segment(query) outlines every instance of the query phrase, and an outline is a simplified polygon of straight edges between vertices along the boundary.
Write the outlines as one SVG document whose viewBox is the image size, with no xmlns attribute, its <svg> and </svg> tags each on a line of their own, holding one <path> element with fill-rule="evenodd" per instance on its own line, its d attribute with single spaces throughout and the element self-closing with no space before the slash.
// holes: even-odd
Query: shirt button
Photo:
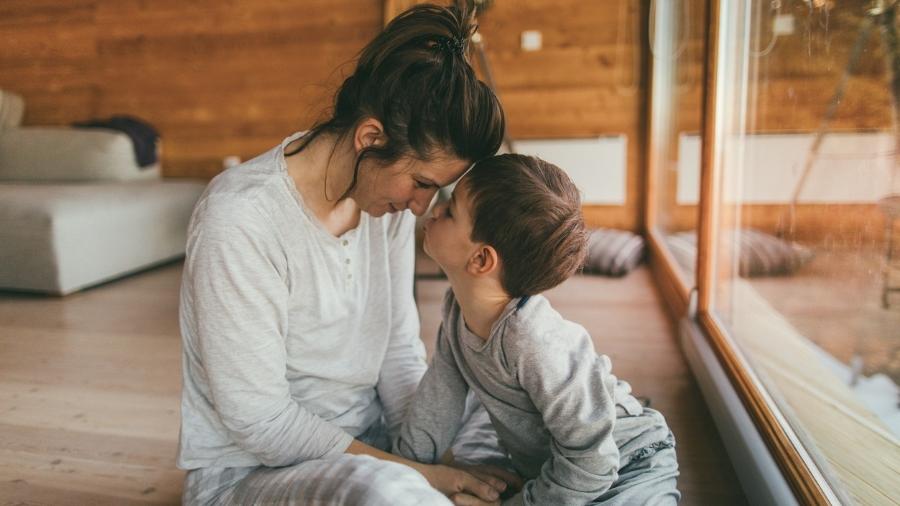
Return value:
<svg viewBox="0 0 900 506">
<path fill-rule="evenodd" d="M 346 240 L 343 240 L 342 243 L 343 246 L 346 246 L 350 243 Z"/>
<path fill-rule="evenodd" d="M 345 263 L 348 264 L 350 264 L 351 261 L 348 257 L 346 260 L 345 258 Z"/>
<path fill-rule="evenodd" d="M 348 279 L 352 279 L 352 274 L 348 274 L 347 277 Z"/>
</svg>

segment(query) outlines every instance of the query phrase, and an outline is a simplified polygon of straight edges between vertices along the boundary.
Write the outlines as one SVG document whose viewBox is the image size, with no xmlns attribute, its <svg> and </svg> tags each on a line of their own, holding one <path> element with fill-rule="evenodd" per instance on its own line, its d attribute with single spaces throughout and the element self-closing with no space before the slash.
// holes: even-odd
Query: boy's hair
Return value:
<svg viewBox="0 0 900 506">
<path fill-rule="evenodd" d="M 587 234 L 581 210 L 580 194 L 573 182 L 559 167 L 538 158 L 514 154 L 507 154 L 487 158 L 477 163 L 461 181 L 469 192 L 473 225 L 471 239 L 476 242 L 483 242 L 494 247 L 501 259 L 501 284 L 510 296 L 518 297 L 540 293 L 560 284 L 582 267 L 586 253 Z"/>
</svg>

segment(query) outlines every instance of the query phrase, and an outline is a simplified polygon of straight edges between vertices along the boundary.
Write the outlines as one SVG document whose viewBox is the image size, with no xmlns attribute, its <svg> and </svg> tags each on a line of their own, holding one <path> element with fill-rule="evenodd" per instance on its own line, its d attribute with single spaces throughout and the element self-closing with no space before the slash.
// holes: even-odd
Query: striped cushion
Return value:
<svg viewBox="0 0 900 506">
<path fill-rule="evenodd" d="M 623 276 L 632 270 L 643 259 L 644 247 L 644 239 L 640 236 L 628 231 L 601 228 L 590 231 L 588 242 L 588 250 L 583 271 L 590 273 L 616 277 Z"/>
<path fill-rule="evenodd" d="M 791 274 L 811 260 L 814 255 L 810 249 L 801 245 L 783 240 L 767 233 L 752 229 L 740 229 L 722 234 L 721 241 L 729 241 L 739 247 L 739 272 L 742 277 L 759 277 Z M 695 266 L 696 234 L 693 230 L 670 235 L 667 239 L 670 250 L 682 266 L 692 272 Z"/>
</svg>

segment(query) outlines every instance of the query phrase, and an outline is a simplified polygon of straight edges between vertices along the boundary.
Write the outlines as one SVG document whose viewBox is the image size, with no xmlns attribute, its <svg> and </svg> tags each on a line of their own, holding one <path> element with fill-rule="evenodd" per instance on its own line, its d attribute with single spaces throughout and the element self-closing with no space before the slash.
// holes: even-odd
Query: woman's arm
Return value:
<svg viewBox="0 0 900 506">
<path fill-rule="evenodd" d="M 284 340 L 287 323 L 288 290 L 282 274 L 286 270 L 284 252 L 279 248 L 276 233 L 251 202 L 232 196 L 225 198 L 213 196 L 199 209 L 200 225 L 192 229 L 185 266 L 182 302 L 182 323 L 187 337 L 185 344 L 198 359 L 199 365 L 189 379 L 207 400 L 232 441 L 266 466 L 281 466 L 304 460 L 333 457 L 342 454 L 353 438 L 340 428 L 315 415 L 292 399 L 286 377 L 286 352 Z"/>
<path fill-rule="evenodd" d="M 420 323 L 413 293 L 415 255 L 414 240 L 415 217 L 410 213 L 401 213 L 392 217 L 388 231 L 391 309 L 391 326 L 388 347 L 379 374 L 379 379 L 376 387 L 379 398 L 384 408 L 384 417 L 391 440 L 395 439 L 406 416 L 409 404 L 426 369 L 425 350 L 420 337 Z"/>
</svg>

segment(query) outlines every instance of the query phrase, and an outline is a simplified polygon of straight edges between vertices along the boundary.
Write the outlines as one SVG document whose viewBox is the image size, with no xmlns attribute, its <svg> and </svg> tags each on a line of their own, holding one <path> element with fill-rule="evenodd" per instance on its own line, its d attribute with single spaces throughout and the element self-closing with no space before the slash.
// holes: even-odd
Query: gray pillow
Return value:
<svg viewBox="0 0 900 506">
<path fill-rule="evenodd" d="M 735 231 L 726 231 L 721 236 L 721 241 L 735 241 L 739 248 L 739 274 L 744 277 L 755 277 L 789 275 L 810 261 L 814 255 L 810 249 L 797 243 L 789 242 L 764 232 L 753 229 L 739 229 Z M 693 230 L 674 234 L 667 237 L 667 242 L 673 255 L 684 268 L 693 271 L 695 267 L 696 243 L 696 234 Z"/>
<path fill-rule="evenodd" d="M 82 181 L 155 179 L 159 177 L 159 166 L 140 168 L 137 164 L 131 140 L 126 134 L 112 130 L 80 129 L 64 127 L 25 127 L 0 130 L 0 180 L 37 181 Z"/>
<path fill-rule="evenodd" d="M 624 276 L 640 263 L 644 253 L 644 239 L 640 236 L 628 231 L 602 228 L 591 230 L 589 234 L 586 257 L 583 272 L 615 277 Z"/>
</svg>

